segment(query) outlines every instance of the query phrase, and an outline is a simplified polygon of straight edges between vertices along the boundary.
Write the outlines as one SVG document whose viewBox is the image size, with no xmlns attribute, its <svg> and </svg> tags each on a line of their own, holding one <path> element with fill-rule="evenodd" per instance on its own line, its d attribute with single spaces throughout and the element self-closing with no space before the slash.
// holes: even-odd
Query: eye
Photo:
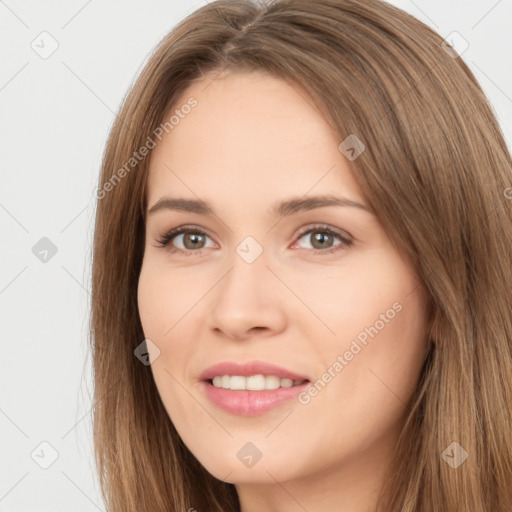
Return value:
<svg viewBox="0 0 512 512">
<path fill-rule="evenodd" d="M 309 242 L 306 246 L 298 244 L 300 249 L 311 249 L 314 254 L 329 254 L 351 246 L 353 241 L 347 233 L 337 231 L 325 225 L 319 225 L 307 228 L 299 234 L 298 240 L 304 239 Z M 173 229 L 163 234 L 157 241 L 159 247 L 167 247 L 171 253 L 179 253 L 189 255 L 200 254 L 202 249 L 208 248 L 206 242 L 211 239 L 205 232 L 198 228 L 191 226 L 183 226 Z M 291 247 L 294 248 L 297 246 L 297 242 Z M 217 247 L 215 243 L 209 247 Z M 337 239 L 339 243 L 334 243 Z"/>
<path fill-rule="evenodd" d="M 183 226 L 171 230 L 163 234 L 157 241 L 160 247 L 166 247 L 171 244 L 169 248 L 170 252 L 177 252 L 189 254 L 195 254 L 195 251 L 199 251 L 206 247 L 205 243 L 210 237 L 201 230 L 190 226 Z M 177 247 L 172 244 L 177 242 L 182 247 Z"/>
<path fill-rule="evenodd" d="M 298 240 L 305 239 L 307 243 L 305 246 L 299 244 L 299 248 L 311 249 L 316 253 L 321 253 L 323 254 L 335 252 L 351 246 L 353 242 L 348 234 L 339 232 L 325 225 L 319 225 L 308 228 L 299 234 Z M 338 239 L 339 243 L 334 243 L 336 239 Z"/>
</svg>

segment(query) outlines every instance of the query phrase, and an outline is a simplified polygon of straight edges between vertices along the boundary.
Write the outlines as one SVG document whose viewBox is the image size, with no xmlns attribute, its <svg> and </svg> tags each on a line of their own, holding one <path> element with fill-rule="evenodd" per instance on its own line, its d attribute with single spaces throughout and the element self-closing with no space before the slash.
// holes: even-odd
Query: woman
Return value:
<svg viewBox="0 0 512 512">
<path fill-rule="evenodd" d="M 279 0 L 267 6 L 245 0 L 219 0 L 194 12 L 161 42 L 125 100 L 109 137 L 100 178 L 94 243 L 91 330 L 95 375 L 94 441 L 101 484 L 108 511 L 265 511 L 276 510 L 425 511 L 503 511 L 512 509 L 512 436 L 510 431 L 512 398 L 512 160 L 488 101 L 466 64 L 437 34 L 410 15 L 379 0 Z"/>
</svg>

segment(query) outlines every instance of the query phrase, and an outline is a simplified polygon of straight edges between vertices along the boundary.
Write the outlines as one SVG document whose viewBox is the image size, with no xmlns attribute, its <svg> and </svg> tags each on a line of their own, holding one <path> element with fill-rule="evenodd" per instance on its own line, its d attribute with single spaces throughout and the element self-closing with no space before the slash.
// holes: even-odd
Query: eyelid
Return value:
<svg viewBox="0 0 512 512">
<path fill-rule="evenodd" d="M 306 234 L 310 232 L 319 231 L 323 230 L 327 232 L 331 233 L 337 236 L 342 240 L 348 243 L 355 241 L 352 235 L 346 231 L 339 228 L 332 227 L 324 223 L 313 223 L 312 225 L 306 226 L 299 231 L 295 238 L 297 240 L 301 238 Z"/>
</svg>

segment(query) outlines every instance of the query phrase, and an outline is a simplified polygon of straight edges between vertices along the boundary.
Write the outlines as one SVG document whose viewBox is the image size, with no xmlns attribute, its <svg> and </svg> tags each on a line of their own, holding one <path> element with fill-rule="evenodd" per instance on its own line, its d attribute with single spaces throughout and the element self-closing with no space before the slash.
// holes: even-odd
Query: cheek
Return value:
<svg viewBox="0 0 512 512">
<path fill-rule="evenodd" d="M 138 307 L 140 319 L 145 337 L 154 340 L 160 336 L 163 331 L 163 327 L 161 306 L 163 297 L 158 296 L 151 283 L 146 280 L 139 280 L 138 293 Z"/>
<path fill-rule="evenodd" d="M 390 324 L 398 324 L 408 315 L 402 314 L 409 302 L 408 311 L 416 307 L 419 315 L 423 314 L 423 305 L 414 305 L 416 292 L 410 293 L 418 284 L 417 279 L 404 266 L 401 262 L 390 256 L 389 251 L 374 250 L 352 260 L 346 260 L 343 265 L 316 273 L 313 277 L 291 276 L 287 282 L 292 283 L 294 291 L 310 308 L 337 336 L 331 340 L 340 348 L 358 335 L 361 339 L 370 338 L 366 330 L 375 324 L 378 330 L 389 330 Z"/>
<path fill-rule="evenodd" d="M 394 411 L 391 415 L 395 414 L 409 398 L 415 389 L 425 356 L 427 336 L 426 308 L 427 304 L 427 293 L 417 277 L 396 257 L 376 251 L 358 268 L 353 268 L 340 279 L 328 281 L 329 310 L 323 309 L 323 318 L 337 333 L 331 344 L 325 346 L 325 364 L 327 369 L 339 361 L 338 356 L 342 358 L 342 369 L 330 370 L 336 374 L 336 382 L 324 396 L 327 401 L 343 399 L 353 412 L 358 411 L 364 415 L 372 411 L 376 414 L 386 413 L 383 409 Z M 318 299 L 318 308 L 326 297 L 323 293 Z"/>
<path fill-rule="evenodd" d="M 395 300 L 396 308 L 388 309 L 389 297 L 371 309 L 371 315 L 367 311 L 365 323 L 352 325 L 352 331 L 358 333 L 351 338 L 345 338 L 339 346 L 338 354 L 342 355 L 345 362 L 338 381 L 329 398 L 333 400 L 342 396 L 344 401 L 353 411 L 357 410 L 362 422 L 378 423 L 396 420 L 405 410 L 405 405 L 416 388 L 425 356 L 427 338 L 423 290 L 419 288 L 414 292 L 401 300 L 399 305 Z M 379 318 L 379 313 L 384 313 L 383 317 Z"/>
<path fill-rule="evenodd" d="M 157 271 L 157 266 L 146 263 L 142 268 L 139 278 L 137 296 L 139 313 L 143 329 L 146 337 L 162 338 L 166 335 L 186 312 L 188 303 L 193 299 L 188 300 L 189 288 L 181 283 L 177 283 L 171 279 L 171 272 Z"/>
<path fill-rule="evenodd" d="M 140 318 L 145 338 L 151 340 L 154 345 L 148 344 L 148 348 L 152 361 L 150 368 L 159 394 L 163 404 L 169 416 L 173 422 L 187 415 L 186 405 L 188 396 L 182 394 L 183 390 L 177 382 L 183 382 L 183 375 L 177 369 L 185 371 L 187 355 L 184 351 L 186 345 L 180 346 L 176 338 L 176 332 L 181 326 L 178 322 L 185 312 L 184 298 L 179 294 L 175 292 L 176 286 L 172 285 L 169 278 L 154 270 L 156 266 L 148 264 L 142 267 L 138 284 L 137 297 Z"/>
<path fill-rule="evenodd" d="M 197 300 L 196 296 L 199 291 L 197 286 L 187 286 L 186 279 L 181 279 L 178 283 L 172 274 L 153 264 L 146 264 L 141 270 L 138 285 L 137 298 L 140 319 L 145 337 L 153 342 L 153 347 L 148 346 L 149 353 L 153 353 L 151 368 L 158 388 L 168 394 L 170 388 L 174 390 L 175 384 L 178 388 L 173 376 L 181 383 L 187 374 L 189 361 L 194 350 L 194 344 L 189 342 L 191 338 L 195 338 L 198 334 L 193 330 L 201 325 L 201 321 L 196 318 L 198 310 L 193 308 Z"/>
</svg>

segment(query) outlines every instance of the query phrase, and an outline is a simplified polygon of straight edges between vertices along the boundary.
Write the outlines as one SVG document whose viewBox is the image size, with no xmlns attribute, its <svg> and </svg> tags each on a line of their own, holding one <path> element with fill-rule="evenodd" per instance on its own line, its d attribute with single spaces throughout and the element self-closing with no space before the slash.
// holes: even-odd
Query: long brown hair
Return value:
<svg viewBox="0 0 512 512">
<path fill-rule="evenodd" d="M 410 512 L 493 512 L 512 509 L 512 173 L 512 160 L 491 106 L 467 65 L 430 28 L 401 10 L 379 0 L 278 0 L 268 3 L 245 0 L 217 0 L 189 15 L 160 43 L 124 101 L 107 141 L 98 188 L 93 254 L 91 330 L 95 386 L 94 445 L 102 492 L 109 512 L 237 511 L 239 507 L 235 486 L 212 477 L 182 443 L 161 401 L 149 367 L 141 363 L 133 353 L 144 339 L 137 306 L 137 288 L 144 248 L 147 173 L 150 155 L 142 155 L 167 114 L 191 83 L 208 73 L 226 70 L 261 70 L 308 91 L 308 101 L 321 112 L 339 136 L 340 142 L 354 134 L 366 145 L 363 153 L 349 164 L 360 187 L 392 240 L 412 260 L 431 297 L 433 325 L 432 342 L 381 496 L 383 510 Z M 467 451 L 467 459 L 456 468 L 446 461 L 458 448 Z"/>
</svg>

